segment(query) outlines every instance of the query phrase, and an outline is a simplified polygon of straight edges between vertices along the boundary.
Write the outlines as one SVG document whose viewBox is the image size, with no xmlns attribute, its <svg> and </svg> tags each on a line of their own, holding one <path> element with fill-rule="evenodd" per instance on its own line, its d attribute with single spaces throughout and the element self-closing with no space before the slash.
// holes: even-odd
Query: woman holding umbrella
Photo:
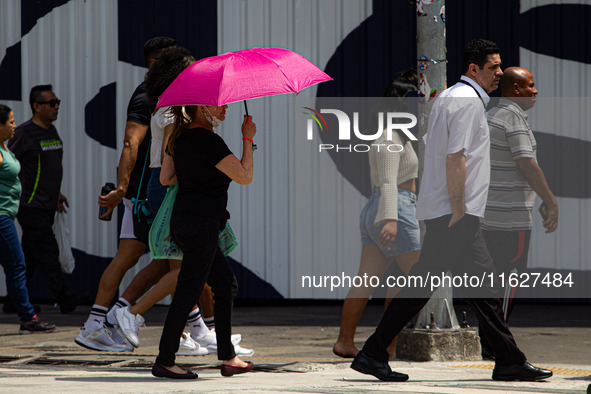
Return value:
<svg viewBox="0 0 591 394">
<path fill-rule="evenodd" d="M 183 259 L 174 296 L 168 312 L 160 342 L 158 356 L 152 370 L 153 376 L 177 379 L 195 379 L 198 375 L 175 365 L 175 356 L 187 317 L 198 299 L 206 282 L 211 286 L 214 294 L 214 312 L 218 350 L 218 359 L 222 360 L 221 372 L 224 377 L 251 371 L 253 363 L 243 361 L 236 356 L 231 340 L 231 322 L 234 276 L 226 259 L 218 246 L 219 231 L 224 229 L 229 214 L 226 209 L 228 187 L 232 180 L 242 185 L 251 184 L 253 173 L 252 147 L 256 129 L 251 116 L 245 116 L 242 126 L 243 144 L 243 154 L 241 160 L 234 156 L 220 136 L 213 130 L 225 120 L 227 105 L 219 106 L 201 106 L 173 107 L 175 124 L 162 165 L 160 180 L 163 185 L 178 184 L 179 189 L 174 206 L 170 224 L 172 237 L 183 253 Z"/>
</svg>

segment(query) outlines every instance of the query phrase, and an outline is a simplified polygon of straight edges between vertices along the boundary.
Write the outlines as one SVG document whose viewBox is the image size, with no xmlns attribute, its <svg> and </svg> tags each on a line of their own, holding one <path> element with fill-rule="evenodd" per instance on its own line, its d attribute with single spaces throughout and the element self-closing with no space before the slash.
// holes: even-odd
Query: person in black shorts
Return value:
<svg viewBox="0 0 591 394">
<path fill-rule="evenodd" d="M 95 350 L 121 352 L 132 351 L 133 347 L 126 343 L 124 335 L 116 324 L 114 312 L 117 308 L 131 305 L 127 299 L 136 299 L 150 288 L 161 277 L 169 270 L 167 261 L 154 260 L 135 276 L 141 279 L 134 282 L 138 287 L 130 286 L 121 296 L 109 312 L 108 308 L 126 272 L 136 264 L 146 249 L 147 241 L 137 239 L 133 230 L 131 198 L 137 198 L 139 189 L 139 200 L 146 198 L 148 181 L 150 177 L 150 170 L 147 164 L 143 175 L 145 161 L 149 154 L 150 138 L 150 121 L 155 105 L 148 97 L 144 81 L 135 90 L 128 104 L 124 143 L 118 167 L 117 189 L 104 196 L 99 195 L 99 206 L 108 208 L 104 216 L 108 216 L 119 203 L 123 202 L 125 208 L 117 253 L 101 277 L 97 294 L 89 316 L 75 340 L 78 345 Z M 144 43 L 144 57 L 150 68 L 164 48 L 176 46 L 176 40 L 166 37 L 155 37 Z"/>
</svg>

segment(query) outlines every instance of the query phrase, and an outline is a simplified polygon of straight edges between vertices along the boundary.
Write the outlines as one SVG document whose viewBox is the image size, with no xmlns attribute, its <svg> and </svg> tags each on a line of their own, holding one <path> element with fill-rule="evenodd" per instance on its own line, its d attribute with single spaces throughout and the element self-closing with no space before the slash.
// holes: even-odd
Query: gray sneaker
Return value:
<svg viewBox="0 0 591 394">
<path fill-rule="evenodd" d="M 136 348 L 139 347 L 140 343 L 138 336 L 139 328 L 144 325 L 144 318 L 140 315 L 134 315 L 129 311 L 129 307 L 125 307 L 123 308 L 118 308 L 115 312 L 115 317 L 122 331 L 126 338 L 132 346 Z"/>
<path fill-rule="evenodd" d="M 79 333 L 75 340 L 76 343 L 81 346 L 92 350 L 116 352 L 125 352 L 127 351 L 125 346 L 117 343 L 113 340 L 111 333 L 107 327 L 103 326 L 98 330 L 94 331 L 90 330 L 85 327 L 81 328 Z"/>
<path fill-rule="evenodd" d="M 115 343 L 125 346 L 126 352 L 133 352 L 134 349 L 135 348 L 126 342 L 126 338 L 122 331 L 118 326 L 114 326 L 109 324 L 105 321 L 105 325 L 110 332 L 111 336 Z"/>
</svg>

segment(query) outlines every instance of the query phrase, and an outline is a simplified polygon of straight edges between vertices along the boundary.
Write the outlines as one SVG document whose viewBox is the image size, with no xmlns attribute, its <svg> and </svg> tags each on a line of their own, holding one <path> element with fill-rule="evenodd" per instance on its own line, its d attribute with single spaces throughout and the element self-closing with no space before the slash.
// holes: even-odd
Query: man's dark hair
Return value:
<svg viewBox="0 0 591 394">
<path fill-rule="evenodd" d="M 12 110 L 8 107 L 6 105 L 0 104 L 0 124 L 4 125 L 7 121 L 10 113 Z"/>
<path fill-rule="evenodd" d="M 53 90 L 52 85 L 49 84 L 45 85 L 38 85 L 33 87 L 30 92 L 29 101 L 31 109 L 34 115 L 34 108 L 33 104 L 38 102 L 43 101 L 44 97 L 43 97 L 42 93 L 46 91 L 51 91 Z"/>
<path fill-rule="evenodd" d="M 152 101 L 156 102 L 159 97 L 181 72 L 195 61 L 189 50 L 179 46 L 163 49 L 158 57 L 158 59 L 152 66 L 146 75 L 145 81 L 147 94 Z"/>
<path fill-rule="evenodd" d="M 176 40 L 172 38 L 166 37 L 154 37 L 145 42 L 143 50 L 145 62 L 149 66 L 151 59 L 157 57 L 162 50 L 166 48 L 171 47 L 176 45 Z"/>
<path fill-rule="evenodd" d="M 483 39 L 474 39 L 467 44 L 464 50 L 462 64 L 463 69 L 462 73 L 465 74 L 468 70 L 470 64 L 473 63 L 482 69 L 486 63 L 489 55 L 500 53 L 500 49 L 494 42 Z"/>
</svg>

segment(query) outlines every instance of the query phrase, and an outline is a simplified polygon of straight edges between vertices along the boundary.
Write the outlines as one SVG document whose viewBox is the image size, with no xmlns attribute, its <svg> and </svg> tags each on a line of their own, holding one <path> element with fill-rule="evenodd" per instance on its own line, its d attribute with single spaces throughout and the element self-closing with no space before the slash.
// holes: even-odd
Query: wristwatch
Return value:
<svg viewBox="0 0 591 394">
<path fill-rule="evenodd" d="M 242 140 L 246 140 L 251 142 L 252 146 L 252 151 L 255 151 L 257 149 L 257 145 L 255 144 L 253 139 L 245 137 L 243 137 Z"/>
</svg>

